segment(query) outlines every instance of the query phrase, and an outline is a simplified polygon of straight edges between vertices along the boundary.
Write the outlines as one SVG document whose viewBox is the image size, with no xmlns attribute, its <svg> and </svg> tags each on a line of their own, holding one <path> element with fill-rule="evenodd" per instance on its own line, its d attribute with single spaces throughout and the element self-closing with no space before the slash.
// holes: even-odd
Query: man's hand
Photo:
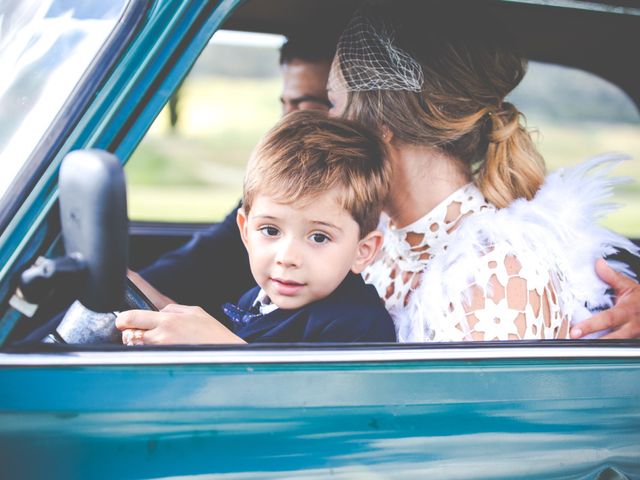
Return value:
<svg viewBox="0 0 640 480">
<path fill-rule="evenodd" d="M 191 344 L 242 344 L 246 342 L 234 334 L 214 318 L 198 307 L 170 304 L 165 307 L 159 312 L 140 310 L 133 310 L 122 312 L 116 317 L 116 327 L 123 332 L 123 343 L 130 345 Z"/>
<path fill-rule="evenodd" d="M 611 330 L 601 338 L 606 339 L 623 339 L 640 338 L 640 284 L 624 275 L 613 270 L 602 258 L 596 262 L 596 271 L 599 277 L 614 290 L 615 300 L 614 306 L 595 315 L 573 326 L 570 332 L 571 338 L 579 338 L 592 333 L 604 330 Z"/>
<path fill-rule="evenodd" d="M 175 301 L 161 293 L 150 284 L 141 276 L 136 272 L 128 269 L 127 276 L 158 309 L 160 310 L 170 304 L 175 304 Z"/>
</svg>

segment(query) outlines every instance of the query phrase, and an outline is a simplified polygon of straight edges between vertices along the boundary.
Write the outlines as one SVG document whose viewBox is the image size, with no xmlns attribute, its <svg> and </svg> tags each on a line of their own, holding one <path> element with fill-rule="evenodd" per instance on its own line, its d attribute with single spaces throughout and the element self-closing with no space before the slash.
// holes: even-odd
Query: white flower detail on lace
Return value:
<svg viewBox="0 0 640 480">
<path fill-rule="evenodd" d="M 482 332 L 485 340 L 507 340 L 518 336 L 518 331 L 515 322 L 519 314 L 516 310 L 509 308 L 506 298 L 501 300 L 496 304 L 492 298 L 486 298 L 484 308 L 472 312 L 477 319 L 474 328 L 477 332 Z"/>
</svg>

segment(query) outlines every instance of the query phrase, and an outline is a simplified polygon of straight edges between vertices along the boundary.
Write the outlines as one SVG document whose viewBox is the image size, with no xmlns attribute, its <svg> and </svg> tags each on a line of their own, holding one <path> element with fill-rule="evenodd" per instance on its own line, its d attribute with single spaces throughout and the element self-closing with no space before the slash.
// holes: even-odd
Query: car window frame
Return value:
<svg viewBox="0 0 640 480">
<path fill-rule="evenodd" d="M 575 348 L 575 346 L 582 346 L 587 345 L 587 342 L 595 342 L 609 346 L 613 346 L 612 341 L 606 340 L 584 340 L 580 339 L 572 340 L 565 340 L 535 341 L 526 347 L 536 350 L 549 348 L 551 343 L 553 347 L 558 342 L 563 342 L 564 348 Z M 419 350 L 433 350 L 434 344 L 424 343 L 426 344 L 407 344 L 389 343 L 375 347 L 371 347 L 378 351 L 394 351 L 404 348 L 409 348 Z M 502 349 L 503 347 L 518 348 L 522 347 L 522 341 L 505 341 L 501 342 L 487 342 L 493 344 L 486 348 L 493 349 Z M 167 222 L 167 225 L 177 225 L 180 230 L 184 231 L 190 228 L 201 228 L 202 223 L 178 222 Z M 469 342 L 459 344 L 441 344 L 439 348 L 449 349 L 464 348 L 468 348 Z M 291 352 L 296 352 L 298 348 L 302 351 L 315 349 L 315 347 L 301 344 L 296 344 Z M 602 77 L 607 81 L 616 86 L 622 91 L 627 93 L 635 104 L 635 99 L 621 86 L 606 77 Z M 245 345 L 239 348 L 237 346 L 228 348 L 232 351 L 236 351 L 245 352 L 247 348 L 251 349 L 251 345 Z M 640 346 L 640 339 L 639 341 L 623 342 L 619 344 L 615 342 L 617 346 L 623 344 L 626 346 Z M 214 346 L 211 345 L 205 350 L 218 352 L 226 347 Z M 594 75 L 599 75 L 589 70 L 585 70 L 578 66 L 557 64 L 561 66 L 568 66 L 572 68 L 579 69 Z M 150 222 L 151 226 L 151 230 L 157 230 L 162 222 Z M 147 223 L 143 221 L 136 221 L 135 223 L 138 230 Z M 604 8 L 603 10 L 597 9 L 595 10 L 610 13 L 619 13 L 609 8 Z M 219 29 L 227 28 L 222 21 L 216 30 L 212 32 L 211 36 Z M 343 344 L 340 348 L 345 350 L 349 349 L 353 346 L 349 344 Z M 292 347 L 289 345 L 278 345 L 278 350 Z M 168 95 L 164 102 L 158 110 L 158 114 L 170 97 Z M 179 351 L 184 352 L 184 347 L 177 347 Z M 127 160 L 133 151 L 128 151 Z M 505 0 L 506 4 L 515 0 Z M 640 104 L 636 103 L 636 105 L 640 110 Z M 195 351 L 191 347 L 188 352 Z M 197 56 L 193 61 L 197 61 Z M 143 138 L 141 136 L 138 142 Z M 163 351 L 168 348 L 164 347 Z M 518 4 L 518 0 L 514 1 Z M 187 72 L 182 76 L 186 76 Z M 472 344 L 478 342 L 470 342 Z M 365 344 L 364 348 L 368 348 Z M 495 358 L 503 358 L 499 356 Z M 324 348 L 331 348 L 329 346 Z"/>
</svg>

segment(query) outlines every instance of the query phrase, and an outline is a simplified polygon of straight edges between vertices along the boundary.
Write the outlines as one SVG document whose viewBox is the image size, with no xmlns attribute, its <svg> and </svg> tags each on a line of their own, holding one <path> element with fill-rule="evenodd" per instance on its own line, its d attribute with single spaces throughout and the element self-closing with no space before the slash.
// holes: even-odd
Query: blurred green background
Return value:
<svg viewBox="0 0 640 480">
<path fill-rule="evenodd" d="M 277 47 L 243 47 L 213 44 L 207 48 L 178 92 L 177 121 L 172 129 L 168 107 L 163 110 L 126 167 L 130 218 L 135 220 L 209 222 L 220 220 L 239 200 L 244 169 L 251 151 L 259 139 L 280 117 L 280 84 Z M 526 115 L 528 127 L 534 131 L 534 137 L 550 168 L 575 164 L 593 155 L 611 151 L 625 152 L 634 158 L 613 173 L 631 177 L 633 182 L 617 187 L 614 201 L 624 206 L 604 219 L 605 225 L 628 236 L 640 238 L 640 118 L 632 102 L 616 88 L 592 75 L 541 64 L 531 66 L 526 78 L 510 98 Z"/>
<path fill-rule="evenodd" d="M 267 80 L 238 79 L 216 76 L 189 78 L 180 90 L 178 122 L 175 131 L 171 129 L 168 108 L 164 109 L 126 166 L 130 219 L 207 222 L 220 220 L 240 199 L 244 169 L 253 148 L 260 138 L 280 117 L 279 95 L 281 82 L 278 77 Z"/>
</svg>

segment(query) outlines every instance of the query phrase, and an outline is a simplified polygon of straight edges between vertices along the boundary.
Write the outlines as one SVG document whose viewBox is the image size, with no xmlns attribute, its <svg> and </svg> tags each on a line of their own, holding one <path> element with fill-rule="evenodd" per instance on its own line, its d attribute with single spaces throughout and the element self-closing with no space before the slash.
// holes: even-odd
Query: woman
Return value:
<svg viewBox="0 0 640 480">
<path fill-rule="evenodd" d="M 521 57 L 500 47 L 505 44 L 481 22 L 482 12 L 471 13 L 468 5 L 468 24 L 460 24 L 460 14 L 442 7 L 425 18 L 388 20 L 397 12 L 372 9 L 355 16 L 340 39 L 329 82 L 331 114 L 352 117 L 377 130 L 388 144 L 393 169 L 392 190 L 386 206 L 384 256 L 365 272 L 365 279 L 374 284 L 395 320 L 399 341 L 442 341 L 484 339 L 567 338 L 571 321 L 585 317 L 584 302 L 596 305 L 608 302 L 604 286 L 593 274 L 593 263 L 614 244 L 633 250 L 631 243 L 598 229 L 583 230 L 585 226 L 548 221 L 549 211 L 554 218 L 558 205 L 566 205 L 569 198 L 585 207 L 591 198 L 572 197 L 585 188 L 557 177 L 558 189 L 543 189 L 542 201 L 513 203 L 518 199 L 531 200 L 544 182 L 545 166 L 521 120 L 518 109 L 503 99 L 521 81 L 527 65 Z M 200 308 L 170 305 L 161 312 L 126 312 L 118 321 L 119 328 L 162 329 L 162 343 L 198 343 L 214 331 L 218 342 L 234 341 L 233 335 Z M 589 185 L 599 190 L 606 186 L 595 177 Z M 559 238 L 579 238 L 569 248 Z M 577 172 L 580 182 L 586 181 L 584 172 Z"/>
<path fill-rule="evenodd" d="M 327 87 L 333 114 L 353 118 L 379 131 L 389 146 L 393 174 L 391 192 L 385 208 L 383 257 L 365 272 L 365 280 L 375 285 L 395 321 L 399 341 L 445 341 L 544 338 L 568 338 L 570 323 L 590 316 L 584 306 L 610 305 L 603 283 L 598 280 L 591 266 L 595 259 L 619 247 L 636 250 L 631 243 L 584 220 L 599 215 L 596 203 L 612 182 L 588 175 L 589 165 L 573 172 L 573 178 L 555 175 L 530 203 L 514 202 L 518 199 L 532 200 L 545 180 L 545 165 L 521 119 L 521 113 L 505 99 L 525 75 L 526 63 L 518 54 L 504 50 L 505 43 L 481 21 L 482 12 L 464 14 L 473 21 L 461 25 L 459 13 L 445 7 L 427 17 L 390 20 L 396 12 L 370 6 L 356 14 L 341 37 Z"/>
</svg>

